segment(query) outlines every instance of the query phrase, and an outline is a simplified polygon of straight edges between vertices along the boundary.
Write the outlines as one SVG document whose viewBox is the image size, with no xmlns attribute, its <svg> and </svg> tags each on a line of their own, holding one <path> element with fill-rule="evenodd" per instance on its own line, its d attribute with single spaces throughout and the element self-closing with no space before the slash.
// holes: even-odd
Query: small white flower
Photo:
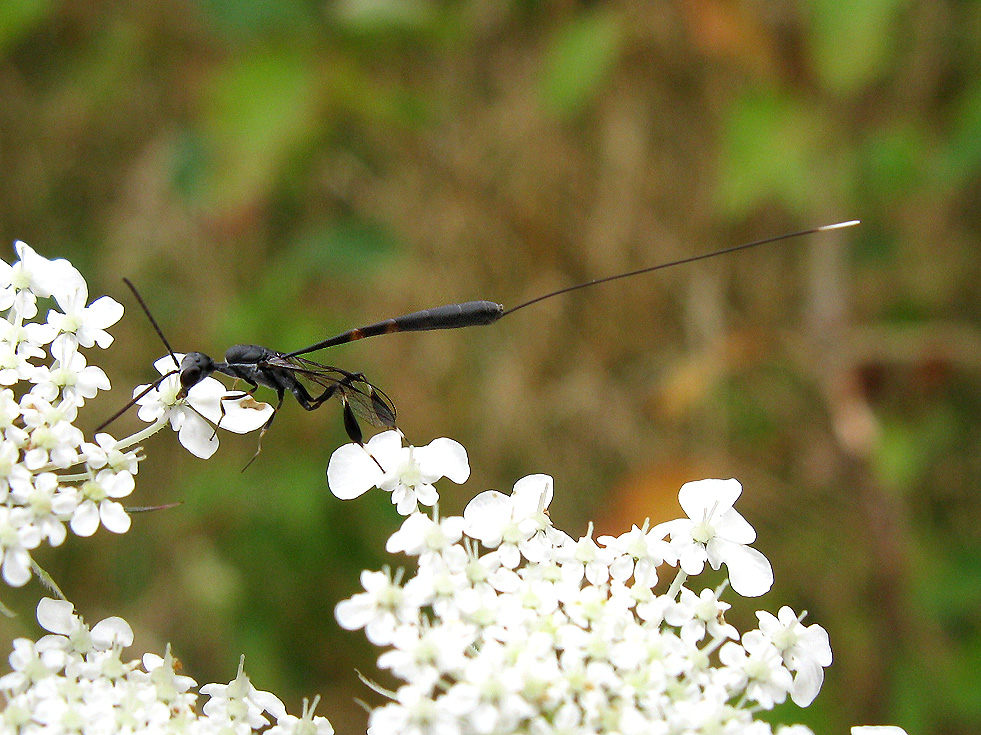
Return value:
<svg viewBox="0 0 981 735">
<path fill-rule="evenodd" d="M 823 683 L 824 673 L 823 669 L 832 663 L 832 652 L 827 632 L 820 626 L 815 624 L 805 627 L 790 607 L 784 605 L 778 612 L 777 617 L 766 611 L 759 611 L 755 614 L 759 620 L 761 633 L 780 651 L 785 663 L 791 671 L 795 672 L 794 681 L 791 697 L 798 706 L 807 707 L 818 694 Z"/>
<path fill-rule="evenodd" d="M 8 659 L 12 671 L 0 678 L 0 689 L 10 692 L 23 692 L 36 685 L 43 680 L 56 675 L 65 664 L 66 658 L 62 650 L 38 648 L 33 640 L 21 638 L 13 641 L 13 650 Z"/>
<path fill-rule="evenodd" d="M 726 563 L 732 589 L 742 596 L 753 597 L 764 594 L 773 584 L 773 572 L 768 560 L 758 551 L 747 546 L 756 539 L 756 532 L 732 506 L 742 491 L 738 480 L 704 480 L 686 483 L 679 492 L 679 502 L 689 518 L 670 521 L 659 525 L 653 531 L 662 535 L 670 533 L 672 546 L 677 553 L 680 566 L 689 575 L 699 574 L 707 560 L 714 570 Z"/>
<path fill-rule="evenodd" d="M 2 575 L 5 581 L 12 586 L 23 586 L 31 578 L 31 559 L 29 551 L 37 547 L 42 539 L 42 531 L 33 524 L 30 512 L 24 508 L 11 508 L 7 506 L 0 506 L 0 557 L 2 557 Z"/>
<path fill-rule="evenodd" d="M 169 420 L 172 428 L 177 431 L 179 442 L 195 456 L 206 460 L 217 451 L 219 443 L 215 426 L 237 433 L 248 433 L 262 427 L 274 411 L 273 406 L 255 401 L 250 395 L 228 399 L 228 390 L 215 378 L 205 378 L 192 387 L 185 397 L 181 397 L 181 387 L 173 360 L 168 355 L 155 361 L 154 366 L 160 374 L 166 376 L 155 389 L 148 392 L 137 401 L 139 419 L 150 422 Z M 149 387 L 143 384 L 134 390 L 134 398 Z M 184 357 L 178 352 L 175 356 L 178 362 Z"/>
<path fill-rule="evenodd" d="M 362 571 L 361 582 L 365 591 L 339 603 L 335 609 L 335 616 L 341 627 L 350 630 L 365 628 L 368 639 L 376 645 L 385 645 L 390 643 L 399 624 L 415 622 L 418 617 L 418 606 L 406 593 L 396 580 L 384 572 Z"/>
<path fill-rule="evenodd" d="M 378 660 L 378 668 L 390 670 L 401 679 L 418 683 L 428 681 L 435 684 L 443 673 L 459 672 L 467 663 L 468 655 L 476 637 L 475 627 L 458 621 L 448 621 L 436 627 L 420 627 L 405 625 L 398 628 L 393 636 L 392 649 L 382 654 Z"/>
<path fill-rule="evenodd" d="M 93 397 L 101 390 L 109 390 L 110 382 L 104 371 L 96 366 L 87 366 L 85 358 L 78 350 L 76 341 L 66 339 L 62 336 L 55 340 L 52 346 L 52 353 L 55 357 L 54 365 L 50 369 L 40 368 L 31 376 L 31 380 L 39 385 L 39 394 L 49 401 L 53 401 L 60 395 L 71 401 L 73 406 L 79 407 L 84 404 L 84 399 Z"/>
<path fill-rule="evenodd" d="M 393 553 L 403 552 L 411 556 L 419 556 L 425 553 L 439 554 L 457 543 L 463 535 L 464 520 L 459 517 L 451 517 L 436 521 L 421 513 L 417 512 L 406 517 L 400 529 L 391 536 L 386 545 L 386 551 Z M 420 559 L 420 565 L 426 562 Z"/>
<path fill-rule="evenodd" d="M 553 529 L 546 511 L 552 498 L 553 482 L 551 476 L 539 474 L 525 477 L 516 482 L 510 496 L 493 490 L 483 492 L 474 497 L 466 506 L 463 517 L 466 522 L 465 533 L 489 548 L 498 549 L 504 566 L 514 569 L 523 557 L 532 562 L 544 561 L 549 557 L 554 546 L 553 540 L 565 540 L 549 534 Z"/>
<path fill-rule="evenodd" d="M 36 296 L 45 297 L 63 298 L 86 286 L 85 282 L 79 271 L 66 259 L 49 260 L 39 255 L 23 241 L 16 241 L 14 247 L 20 258 L 20 262 L 14 265 L 13 269 L 17 272 L 13 278 L 14 285 L 19 288 L 29 288 Z"/>
<path fill-rule="evenodd" d="M 3 290 L 0 299 L 0 308 L 9 308 L 12 304 L 22 318 L 31 319 L 37 315 L 36 297 L 67 296 L 85 284 L 81 274 L 65 259 L 47 260 L 21 241 L 15 241 L 14 248 L 21 259 L 12 266 L 0 260 L 0 286 Z"/>
<path fill-rule="evenodd" d="M 85 306 L 88 296 L 86 283 L 82 281 L 80 286 L 72 291 L 55 294 L 56 299 L 63 313 L 52 310 L 48 311 L 47 322 L 58 334 L 72 335 L 72 341 L 85 348 L 89 348 L 96 345 L 104 349 L 110 346 L 114 338 L 105 330 L 119 321 L 124 312 L 124 307 L 109 296 L 102 296 L 89 305 Z"/>
<path fill-rule="evenodd" d="M 174 661 L 169 643 L 163 657 L 150 653 L 143 654 L 142 660 L 144 668 L 149 675 L 149 679 L 153 686 L 156 697 L 170 709 L 178 709 L 183 706 L 191 707 L 197 698 L 188 691 L 197 684 L 192 677 L 176 674 Z"/>
<path fill-rule="evenodd" d="M 666 562 L 673 564 L 677 562 L 677 557 L 669 544 L 648 530 L 646 526 L 642 529 L 635 525 L 627 532 L 616 537 L 610 536 L 601 536 L 596 540 L 611 550 L 616 555 L 610 566 L 610 573 L 612 578 L 619 581 L 626 581 L 632 576 L 636 576 L 637 580 L 652 587 L 657 583 L 657 567 Z"/>
<path fill-rule="evenodd" d="M 319 695 L 311 703 L 304 699 L 302 716 L 298 717 L 287 714 L 279 718 L 275 726 L 265 731 L 264 735 L 333 735 L 334 729 L 326 717 L 315 716 L 314 712 L 319 700 Z"/>
<path fill-rule="evenodd" d="M 31 513 L 31 522 L 48 541 L 51 546 L 58 546 L 65 540 L 67 532 L 62 521 L 73 513 L 77 505 L 75 494 L 62 488 L 56 475 L 51 472 L 43 472 L 35 476 L 20 471 L 9 478 L 11 488 L 10 497 Z"/>
<path fill-rule="evenodd" d="M 95 443 L 83 442 L 80 449 L 82 460 L 92 469 L 97 470 L 107 466 L 116 471 L 125 471 L 136 474 L 141 457 L 136 450 L 125 452 L 117 449 L 119 442 L 107 433 L 100 433 L 95 435 Z"/>
<path fill-rule="evenodd" d="M 74 612 L 71 602 L 43 598 L 38 605 L 37 620 L 52 633 L 35 642 L 25 639 L 15 640 L 10 660 L 12 671 L 0 679 L 5 698 L 0 727 L 3 732 L 42 733 L 141 733 L 154 734 L 185 733 L 201 735 L 264 732 L 276 735 L 330 735 L 332 730 L 325 718 L 312 715 L 316 702 L 304 705 L 303 718 L 289 716 L 278 698 L 269 693 L 256 690 L 240 666 L 238 676 L 228 684 L 210 684 L 201 688 L 202 694 L 210 698 L 199 715 L 193 679 L 175 674 L 175 661 L 168 647 L 163 657 L 147 653 L 142 660 L 123 661 L 119 652 L 134 642 L 130 625 L 119 617 L 106 618 L 90 630 Z M 270 718 L 278 724 L 270 729 Z"/>
<path fill-rule="evenodd" d="M 908 735 L 904 729 L 897 726 L 853 726 L 851 729 L 851 735 Z"/>
<path fill-rule="evenodd" d="M 33 379 L 40 368 L 31 362 L 30 360 L 45 356 L 43 351 L 27 342 L 16 342 L 8 336 L 7 339 L 0 335 L 0 385 L 12 386 L 21 381 L 28 381 Z M 5 332 L 11 325 L 5 320 L 0 320 L 0 326 Z"/>
<path fill-rule="evenodd" d="M 616 557 L 616 553 L 608 547 L 600 548 L 592 538 L 593 526 L 591 521 L 588 526 L 587 534 L 576 541 L 570 539 L 556 549 L 555 558 L 563 567 L 568 567 L 569 577 L 578 581 L 584 578 L 592 585 L 601 585 L 607 583 L 610 578 L 610 566 Z"/>
<path fill-rule="evenodd" d="M 60 649 L 73 654 L 84 655 L 95 649 L 91 633 L 79 616 L 74 614 L 74 606 L 70 601 L 42 598 L 37 607 L 37 622 L 52 634 L 41 638 L 38 642 L 39 647 Z"/>
<path fill-rule="evenodd" d="M 401 515 L 408 515 L 417 509 L 419 504 L 432 507 L 438 500 L 438 494 L 433 484 L 444 476 L 459 484 L 467 480 L 470 470 L 465 449 L 456 441 L 446 438 L 437 438 L 424 447 L 402 446 L 402 435 L 396 431 L 387 431 L 376 435 L 363 446 L 353 443 L 342 446 L 332 454 L 327 471 L 328 484 L 333 494 L 343 500 L 357 498 L 372 487 L 377 487 L 392 494 L 392 500 Z"/>
<path fill-rule="evenodd" d="M 85 537 L 93 535 L 101 523 L 106 529 L 115 533 L 124 533 L 129 530 L 131 523 L 130 517 L 117 499 L 129 496 L 135 485 L 134 477 L 128 471 L 116 472 L 110 469 L 103 469 L 92 478 L 84 482 L 79 490 L 81 499 L 71 519 L 71 528 L 77 535 Z"/>
<path fill-rule="evenodd" d="M 730 674 L 735 674 L 737 687 L 745 690 L 747 696 L 767 709 L 771 709 L 775 704 L 783 702 L 793 686 L 792 674 L 784 665 L 779 651 L 758 631 L 750 631 L 743 635 L 741 645 L 734 642 L 727 642 L 719 651 L 719 658 Z"/>
<path fill-rule="evenodd" d="M 702 640 L 706 631 L 712 639 L 739 638 L 738 631 L 731 625 L 724 623 L 723 614 L 732 606 L 721 601 L 716 591 L 711 589 L 704 589 L 698 595 L 686 588 L 682 588 L 679 600 L 665 609 L 664 614 L 665 622 L 679 628 L 682 639 L 691 643 L 696 643 Z"/>
<path fill-rule="evenodd" d="M 285 717 L 286 711 L 281 701 L 271 693 L 258 690 L 254 687 L 244 671 L 244 656 L 241 656 L 237 677 L 226 685 L 216 684 L 208 684 L 201 687 L 201 693 L 212 698 L 204 704 L 203 712 L 210 717 L 227 719 L 230 723 L 247 726 L 253 729 L 262 728 L 270 724 L 269 719 L 263 715 L 264 711 L 277 719 Z"/>
</svg>

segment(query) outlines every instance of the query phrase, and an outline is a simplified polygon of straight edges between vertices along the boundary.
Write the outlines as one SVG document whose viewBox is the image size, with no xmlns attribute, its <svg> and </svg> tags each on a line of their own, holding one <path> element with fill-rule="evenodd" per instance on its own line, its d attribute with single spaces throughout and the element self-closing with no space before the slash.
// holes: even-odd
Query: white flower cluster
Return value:
<svg viewBox="0 0 981 735">
<path fill-rule="evenodd" d="M 734 591 L 750 597 L 769 590 L 773 574 L 765 557 L 749 547 L 756 533 L 732 506 L 742 489 L 735 480 L 707 480 L 684 485 L 679 496 L 688 517 L 649 528 L 636 527 L 621 536 L 573 539 L 553 526 L 546 512 L 552 496 L 552 479 L 544 474 L 519 479 L 510 495 L 491 490 L 475 496 L 461 517 L 434 518 L 413 511 L 388 541 L 387 550 L 417 557 L 418 568 L 414 576 L 366 571 L 361 575 L 364 591 L 336 606 L 337 621 L 347 629 L 364 628 L 369 641 L 385 649 L 377 663 L 404 683 L 370 716 L 370 735 L 573 734 L 771 733 L 770 725 L 755 719 L 755 713 L 790 698 L 803 707 L 816 697 L 832 655 L 826 632 L 784 606 L 776 616 L 759 611 L 759 628 L 741 634 L 722 617 L 729 605 L 719 598 L 723 588 L 693 591 L 683 586 L 687 575 L 726 564 Z M 387 449 L 377 464 L 355 458 L 364 447 L 341 447 L 333 464 L 332 489 L 348 496 L 358 489 L 350 468 L 359 466 L 385 489 L 423 486 L 418 468 L 405 457 L 444 457 L 445 467 L 430 463 L 423 477 L 461 476 L 459 455 L 439 439 L 427 448 L 394 450 L 389 436 L 379 442 Z M 675 581 L 665 593 L 655 593 L 660 567 L 679 566 Z M 797 726 L 776 732 L 804 734 L 810 730 Z"/>
<path fill-rule="evenodd" d="M 187 396 L 178 396 L 176 375 L 133 392 L 141 398 L 139 416 L 153 425 L 120 441 L 102 432 L 90 443 L 73 424 L 83 403 L 111 385 L 102 369 L 88 365 L 79 349 L 110 346 L 112 338 L 106 330 L 121 318 L 124 307 L 106 295 L 87 305 L 88 293 L 84 278 L 66 259 L 46 260 L 21 241 L 14 245 L 20 260 L 11 265 L 0 260 L 0 557 L 5 582 L 20 587 L 37 571 L 29 553 L 44 541 L 56 547 L 66 539 L 67 527 L 80 536 L 90 536 L 101 526 L 120 534 L 130 529 L 130 517 L 118 501 L 132 493 L 139 458 L 138 443 L 167 424 L 179 431 L 180 441 L 200 456 L 209 456 L 217 447 L 216 429 L 208 420 L 238 431 L 252 431 L 266 421 L 273 409 L 248 397 L 222 401 L 226 391 L 216 380 L 204 381 Z M 38 622 L 51 633 L 37 640 L 16 639 L 9 660 L 12 671 L 0 678 L 6 704 L 0 717 L 0 733 L 268 733 L 272 735 L 328 735 L 334 731 L 325 717 L 314 717 L 312 706 L 299 718 L 289 715 L 275 695 L 255 690 L 241 669 L 228 685 L 208 684 L 200 692 L 209 698 L 198 715 L 194 679 L 176 674 L 169 650 L 163 658 L 149 653 L 141 661 L 123 661 L 120 652 L 134 641 L 131 627 L 121 618 L 107 618 L 90 629 L 74 613 L 71 602 L 44 598 L 37 607 Z M 40 322 L 38 299 L 51 299 L 53 307 Z"/>
<path fill-rule="evenodd" d="M 244 659 L 234 680 L 227 684 L 207 684 L 199 690 L 208 699 L 197 714 L 198 697 L 192 690 L 194 679 L 175 673 L 175 661 L 168 649 L 163 657 L 147 653 L 139 660 L 123 661 L 121 651 L 132 644 L 134 635 L 126 620 L 111 616 L 89 629 L 75 613 L 70 602 L 44 598 L 37 607 L 38 622 L 51 633 L 35 641 L 26 638 L 16 639 L 9 659 L 12 671 L 0 678 L 0 688 L 8 701 L 0 717 L 0 733 L 26 735 L 46 733 L 126 733 L 202 735 L 242 734 L 260 732 L 270 735 L 331 735 L 333 729 L 326 718 L 312 715 L 316 702 L 300 718 L 287 714 L 283 703 L 271 693 L 257 690 L 244 673 Z"/>
<path fill-rule="evenodd" d="M 88 291 L 84 277 L 65 259 L 48 260 L 20 241 L 14 244 L 19 260 L 12 265 L 0 260 L 0 560 L 3 580 L 13 586 L 22 586 L 31 578 L 33 563 L 30 552 L 44 542 L 57 547 L 67 538 L 66 524 L 78 536 L 92 536 L 100 526 L 119 534 L 130 528 L 130 518 L 119 501 L 132 493 L 140 455 L 137 444 L 168 423 L 179 432 L 180 441 L 198 456 L 210 456 L 219 446 L 214 423 L 238 432 L 253 431 L 265 423 L 273 408 L 248 397 L 222 401 L 227 391 L 216 379 L 203 380 L 188 396 L 178 396 L 177 374 L 163 380 L 152 391 L 139 386 L 133 396 L 141 394 L 139 416 L 153 425 L 119 442 L 107 433 L 98 433 L 90 443 L 74 424 L 80 408 L 100 391 L 110 389 L 109 379 L 101 368 L 88 364 L 81 349 L 109 346 L 114 339 L 106 330 L 122 317 L 123 306 L 106 295 L 87 305 Z M 41 322 L 38 299 L 49 299 L 53 304 Z M 169 356 L 156 364 L 174 370 Z"/>
<path fill-rule="evenodd" d="M 105 295 L 87 306 L 87 285 L 79 272 L 66 259 L 46 260 L 21 241 L 14 245 L 20 259 L 12 265 L 0 261 L 0 480 L 0 553 L 3 579 L 12 586 L 22 586 L 31 578 L 32 560 L 29 552 L 45 541 L 54 547 L 66 540 L 66 522 L 78 536 L 91 536 L 100 525 L 119 534 L 129 529 L 130 519 L 118 501 L 132 492 L 138 457 L 135 452 L 124 452 L 108 434 L 98 434 L 94 443 L 85 441 L 82 432 L 73 425 L 79 409 L 100 390 L 109 389 L 109 379 L 99 367 L 88 366 L 81 348 L 108 347 L 113 339 L 105 330 L 121 318 L 123 306 Z M 38 298 L 54 301 L 43 322 L 39 321 Z"/>
</svg>

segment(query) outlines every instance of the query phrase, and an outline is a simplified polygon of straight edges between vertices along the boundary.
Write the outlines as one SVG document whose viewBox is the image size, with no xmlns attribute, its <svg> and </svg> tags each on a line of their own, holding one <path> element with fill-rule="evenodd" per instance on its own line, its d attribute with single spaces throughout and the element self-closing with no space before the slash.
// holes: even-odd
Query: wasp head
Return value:
<svg viewBox="0 0 981 735">
<path fill-rule="evenodd" d="M 208 355 L 198 352 L 192 352 L 186 354 L 181 361 L 179 375 L 181 386 L 179 397 L 184 397 L 190 389 L 209 376 L 216 370 L 216 364 Z"/>
</svg>

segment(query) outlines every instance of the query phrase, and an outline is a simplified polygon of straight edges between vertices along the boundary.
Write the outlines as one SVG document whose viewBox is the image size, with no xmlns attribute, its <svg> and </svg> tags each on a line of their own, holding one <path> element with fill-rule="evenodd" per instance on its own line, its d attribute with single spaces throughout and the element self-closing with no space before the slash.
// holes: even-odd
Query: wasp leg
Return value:
<svg viewBox="0 0 981 735">
<path fill-rule="evenodd" d="M 243 473 L 255 460 L 261 451 L 261 446 L 263 437 L 272 424 L 275 417 L 283 404 L 285 395 L 285 389 L 278 389 L 278 402 L 273 412 L 270 417 L 262 427 L 259 436 L 256 451 L 252 457 L 241 470 Z"/>
<path fill-rule="evenodd" d="M 343 388 L 351 386 L 353 382 L 364 379 L 363 374 L 349 374 L 342 380 L 328 387 L 318 397 L 311 396 L 304 386 L 297 381 L 290 389 L 297 401 L 304 409 L 311 411 L 316 409 L 339 392 L 343 407 L 342 411 L 345 431 L 351 441 L 364 448 L 363 433 L 348 399 L 344 394 Z M 365 450 L 384 474 L 385 470 L 374 456 Z"/>
<path fill-rule="evenodd" d="M 227 400 L 237 400 L 249 396 L 253 396 L 258 389 L 259 385 L 250 382 L 251 388 L 247 391 L 238 391 L 235 393 L 229 393 L 224 395 L 219 399 L 220 413 L 219 421 L 215 424 L 212 439 L 217 435 L 217 431 L 226 414 L 224 403 Z M 236 384 L 238 380 L 236 377 Z"/>
</svg>

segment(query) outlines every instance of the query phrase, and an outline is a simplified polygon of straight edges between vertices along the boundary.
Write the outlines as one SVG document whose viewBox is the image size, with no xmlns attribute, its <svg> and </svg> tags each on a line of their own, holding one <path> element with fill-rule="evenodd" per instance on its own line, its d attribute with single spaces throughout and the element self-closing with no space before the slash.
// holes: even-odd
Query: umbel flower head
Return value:
<svg viewBox="0 0 981 735">
<path fill-rule="evenodd" d="M 0 678 L 0 687 L 7 701 L 0 717 L 0 733 L 67 733 L 71 732 L 218 735 L 222 733 L 265 733 L 273 735 L 332 735 L 333 729 L 326 718 L 313 715 L 314 706 L 305 707 L 303 717 L 290 716 L 276 695 L 256 689 L 244 672 L 244 656 L 236 677 L 227 684 L 208 684 L 200 687 L 200 694 L 207 698 L 200 708 L 193 678 L 177 673 L 169 647 L 162 657 L 148 652 L 139 660 L 125 660 L 121 653 L 135 641 L 131 626 L 122 618 L 110 617 L 89 628 L 75 612 L 70 602 L 45 598 L 37 606 L 37 622 L 50 633 L 35 641 L 25 638 L 15 639 L 9 659 L 11 672 Z"/>
<path fill-rule="evenodd" d="M 118 534 L 130 529 L 130 518 L 122 504 L 135 488 L 140 442 L 169 423 L 178 433 L 181 443 L 198 456 L 208 457 L 218 448 L 217 425 L 239 432 L 256 430 L 268 420 L 273 408 L 241 395 L 229 400 L 226 389 L 216 380 L 204 380 L 184 397 L 179 397 L 176 374 L 166 378 L 151 390 L 141 389 L 139 416 L 152 425 L 120 441 L 104 431 L 89 441 L 74 424 L 86 402 L 111 386 L 106 373 L 86 356 L 89 349 L 110 347 L 113 339 L 108 330 L 123 316 L 123 306 L 107 295 L 88 303 L 88 288 L 82 275 L 65 259 L 47 260 L 21 241 L 14 247 L 19 259 L 10 265 L 0 259 L 0 575 L 8 585 L 22 586 L 31 578 L 34 563 L 30 553 L 44 542 L 56 547 L 64 541 L 69 529 L 78 536 L 91 536 L 101 527 Z M 157 362 L 162 374 L 173 369 L 170 356 Z"/>
<path fill-rule="evenodd" d="M 122 316 L 124 307 L 106 295 L 89 304 L 87 286 L 81 274 L 65 259 L 47 260 L 21 241 L 14 245 L 19 259 L 11 265 L 0 260 L 0 492 L 0 558 L 3 580 L 17 587 L 30 580 L 33 564 L 30 552 L 44 542 L 57 547 L 67 536 L 66 525 L 79 536 L 91 536 L 100 526 L 119 534 L 129 529 L 130 521 L 120 502 L 132 492 L 138 459 L 135 451 L 125 452 L 109 434 L 100 434 L 91 444 L 74 425 L 79 410 L 97 393 L 110 387 L 108 378 L 99 366 L 90 365 L 82 350 L 108 347 L 113 341 L 107 330 Z M 50 303 L 43 322 L 39 320 L 42 299 Z"/>
<path fill-rule="evenodd" d="M 461 518 L 411 511 L 386 547 L 416 559 L 415 572 L 363 571 L 363 591 L 336 605 L 335 616 L 344 629 L 364 629 L 370 641 L 384 649 L 377 662 L 401 683 L 370 716 L 370 735 L 449 733 L 456 735 L 555 734 L 769 733 L 774 730 L 755 716 L 788 698 L 805 707 L 816 697 L 832 654 L 826 633 L 784 606 L 777 617 L 760 611 L 760 628 L 742 633 L 725 621 L 724 585 L 716 589 L 685 587 L 709 563 L 714 569 L 726 565 L 732 590 L 744 596 L 760 596 L 772 586 L 772 571 L 764 556 L 750 547 L 756 532 L 732 506 L 742 490 L 736 480 L 709 480 L 685 485 L 678 496 L 688 518 L 592 540 L 592 532 L 577 540 L 555 528 L 546 512 L 555 492 L 551 476 L 533 475 L 518 480 L 510 494 L 486 490 L 470 500 Z M 341 447 L 331 460 L 331 488 L 339 497 L 353 497 L 374 485 L 386 490 L 408 457 L 426 456 L 425 477 L 455 476 L 467 459 L 458 444 L 431 453 L 406 447 L 394 433 L 373 445 Z M 678 567 L 668 591 L 657 591 L 660 569 Z M 797 726 L 784 732 L 803 734 L 810 730 Z"/>
</svg>

